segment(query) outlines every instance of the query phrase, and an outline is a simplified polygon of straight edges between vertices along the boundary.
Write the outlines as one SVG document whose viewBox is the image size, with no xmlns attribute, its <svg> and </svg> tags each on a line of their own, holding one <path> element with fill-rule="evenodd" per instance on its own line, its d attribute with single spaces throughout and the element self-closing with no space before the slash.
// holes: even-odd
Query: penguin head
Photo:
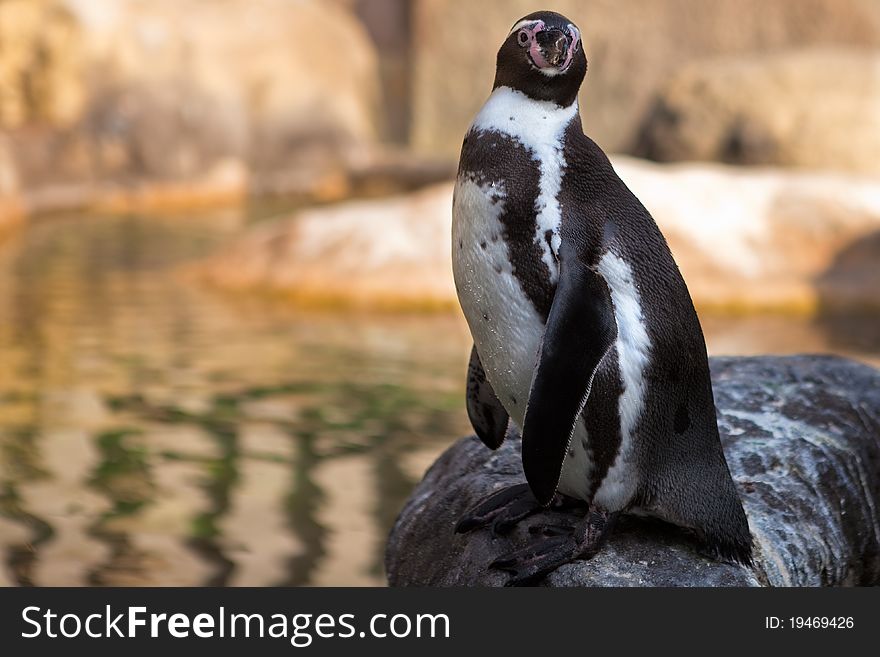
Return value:
<svg viewBox="0 0 880 657">
<path fill-rule="evenodd" d="M 516 22 L 498 52 L 494 88 L 506 86 L 517 90 L 536 100 L 551 101 L 564 107 L 573 103 L 587 70 L 587 60 L 582 47 L 579 29 L 565 17 L 555 12 L 543 11 L 530 14 Z"/>
</svg>

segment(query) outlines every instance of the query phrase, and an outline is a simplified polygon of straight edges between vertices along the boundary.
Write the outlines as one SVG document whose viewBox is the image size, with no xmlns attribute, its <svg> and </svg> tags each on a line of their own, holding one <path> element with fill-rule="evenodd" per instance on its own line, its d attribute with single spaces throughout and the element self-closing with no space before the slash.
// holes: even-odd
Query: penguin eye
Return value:
<svg viewBox="0 0 880 657">
<path fill-rule="evenodd" d="M 525 30 L 520 30 L 517 36 L 517 39 L 520 46 L 525 46 L 530 40 L 529 33 Z"/>
</svg>

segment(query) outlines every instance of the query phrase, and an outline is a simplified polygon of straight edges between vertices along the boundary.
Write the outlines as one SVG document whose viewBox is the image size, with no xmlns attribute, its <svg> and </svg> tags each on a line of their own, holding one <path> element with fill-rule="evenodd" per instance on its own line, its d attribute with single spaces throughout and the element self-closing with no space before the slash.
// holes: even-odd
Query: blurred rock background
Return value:
<svg viewBox="0 0 880 657">
<path fill-rule="evenodd" d="M 91 203 L 120 189 L 140 189 L 142 200 L 167 196 L 177 204 L 267 192 L 333 194 L 341 172 L 360 165 L 365 147 L 376 142 L 380 95 L 378 51 L 347 3 L 272 0 L 6 0 L 0 3 L 0 122 L 6 135 L 4 164 L 11 166 L 27 207 L 38 210 Z"/>
<path fill-rule="evenodd" d="M 799 110 L 799 116 L 829 112 L 825 107 L 852 103 L 854 79 L 867 72 L 850 116 L 862 115 L 876 127 L 876 113 L 871 116 L 867 103 L 876 101 L 878 82 L 868 54 L 880 47 L 880 5 L 870 0 L 721 0 L 709 3 L 686 0 L 561 0 L 544 4 L 574 20 L 582 29 L 589 66 L 587 80 L 580 97 L 585 129 L 608 152 L 630 152 L 638 148 L 645 125 L 658 121 L 656 115 L 674 111 L 738 113 L 745 126 L 766 120 L 766 108 L 780 104 L 779 111 L 791 115 L 790 105 L 807 101 Z M 481 3 L 479 11 L 466 0 L 418 0 L 415 16 L 416 63 L 414 73 L 413 141 L 418 147 L 455 153 L 461 133 L 481 103 L 494 72 L 494 56 L 512 21 L 536 9 L 536 4 L 527 0 Z M 681 70 L 700 64 L 699 74 L 709 87 L 692 92 L 689 99 L 674 97 L 686 107 L 665 109 Z M 840 58 L 824 63 L 821 57 L 791 57 L 789 65 L 775 60 L 781 55 L 813 52 L 839 54 Z M 666 159 L 715 159 L 700 152 L 680 150 L 681 156 Z M 814 160 L 777 163 L 815 165 Z M 839 161 L 824 162 L 824 168 L 838 168 Z M 764 71 L 768 57 L 775 62 Z M 842 134 L 839 138 L 850 143 L 853 139 Z M 829 134 L 841 128 L 828 126 Z M 761 77 L 751 81 L 750 72 Z M 799 97 L 787 98 L 794 91 Z"/>
<path fill-rule="evenodd" d="M 218 179 L 218 184 L 253 179 L 256 191 L 297 189 L 320 180 L 322 173 L 298 171 L 303 163 L 322 172 L 363 165 L 364 151 L 379 141 L 407 146 L 432 156 L 455 158 L 464 130 L 490 89 L 497 46 L 514 18 L 535 9 L 532 1 L 485 2 L 476 13 L 472 2 L 450 0 L 2 0 L 0 10 L 0 125 L 7 136 L 2 148 L 4 169 L 14 168 L 21 189 L 103 181 Z M 877 173 L 878 115 L 880 5 L 870 0 L 724 0 L 710 4 L 683 0 L 561 2 L 550 3 L 582 26 L 591 68 L 581 97 L 586 129 L 607 151 L 637 154 L 664 161 L 697 159 L 749 164 L 779 164 Z"/>
<path fill-rule="evenodd" d="M 23 215 L 68 208 L 183 208 L 269 197 L 308 203 L 413 189 L 451 176 L 463 132 L 490 90 L 496 49 L 514 19 L 536 8 L 527 1 L 472 3 L 459 0 L 3 0 L 0 5 L 0 214 L 7 225 Z M 661 162 L 698 161 L 783 167 L 770 176 L 784 182 L 790 169 L 875 178 L 880 174 L 880 4 L 871 0 L 593 1 L 562 0 L 551 5 L 581 25 L 590 68 L 580 97 L 586 131 L 609 152 L 630 154 Z M 785 228 L 767 227 L 750 248 L 787 249 L 795 261 L 811 250 L 813 264 L 797 273 L 802 288 L 835 285 L 841 276 L 829 271 L 837 251 L 878 229 L 875 202 L 856 208 L 842 190 L 814 201 L 782 201 Z M 332 286 L 334 259 L 346 243 L 332 246 L 328 272 L 319 276 L 279 275 L 256 248 L 248 268 L 212 261 L 207 277 L 219 285 L 287 287 L 298 296 L 313 298 Z M 707 214 L 729 215 L 740 193 L 736 172 L 714 179 L 716 204 L 703 207 Z M 707 271 L 690 260 L 715 260 L 714 251 L 697 253 L 684 225 L 669 236 L 687 274 Z M 693 187 L 657 182 L 677 196 L 659 202 L 670 207 L 687 204 Z M 815 307 L 820 301 L 800 292 L 774 297 L 782 306 Z M 418 268 L 423 239 L 397 265 Z M 446 226 L 443 202 L 420 220 Z M 697 301 L 740 306 L 744 299 L 701 295 Z M 722 275 L 734 290 L 750 278 Z M 848 292 L 845 296 L 880 303 L 874 294 Z M 759 218 L 750 216 L 734 222 L 738 231 Z M 436 281 L 424 287 L 429 297 L 440 284 Z M 299 259 L 291 258 L 279 267 L 296 267 Z M 851 222 L 841 218 L 854 212 L 862 218 Z M 402 296 L 419 297 L 417 286 Z M 455 303 L 448 287 L 443 302 Z"/>
</svg>

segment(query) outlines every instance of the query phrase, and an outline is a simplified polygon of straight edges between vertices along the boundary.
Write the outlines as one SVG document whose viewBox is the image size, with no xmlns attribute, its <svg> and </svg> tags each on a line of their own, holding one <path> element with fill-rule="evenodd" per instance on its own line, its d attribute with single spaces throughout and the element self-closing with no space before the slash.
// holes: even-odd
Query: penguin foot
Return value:
<svg viewBox="0 0 880 657">
<path fill-rule="evenodd" d="M 571 561 L 577 556 L 578 548 L 577 542 L 573 535 L 557 535 L 536 541 L 525 547 L 503 555 L 492 562 L 489 567 L 508 572 L 511 576 L 504 586 L 525 586 L 533 584 L 560 566 Z"/>
<path fill-rule="evenodd" d="M 504 586 L 521 586 L 534 584 L 560 566 L 577 559 L 589 560 L 598 552 L 608 535 L 618 514 L 591 507 L 587 514 L 581 521 L 574 525 L 556 524 L 540 524 L 529 528 L 530 533 L 544 535 L 543 539 L 534 542 L 521 549 L 502 555 L 490 564 L 490 568 L 506 571 L 512 575 Z"/>
<path fill-rule="evenodd" d="M 575 528 L 573 524 L 537 524 L 529 527 L 529 533 L 534 535 L 539 534 L 545 536 L 555 536 L 572 535 Z"/>
<path fill-rule="evenodd" d="M 524 483 L 508 487 L 494 493 L 482 500 L 466 512 L 458 522 L 455 529 L 456 533 L 466 533 L 486 526 L 491 524 L 493 533 L 497 535 L 503 535 L 509 533 L 519 521 L 544 509 L 531 492 L 528 484 Z"/>
</svg>

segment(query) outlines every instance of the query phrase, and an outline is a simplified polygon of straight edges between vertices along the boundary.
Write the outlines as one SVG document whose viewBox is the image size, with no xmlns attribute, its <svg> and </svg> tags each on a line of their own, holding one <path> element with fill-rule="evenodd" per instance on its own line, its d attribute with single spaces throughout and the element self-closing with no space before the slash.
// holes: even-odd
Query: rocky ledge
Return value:
<svg viewBox="0 0 880 657">
<path fill-rule="evenodd" d="M 696 304 L 700 309 L 832 311 L 880 309 L 880 288 L 875 283 L 880 275 L 880 178 L 846 178 L 836 174 L 698 164 L 661 165 L 617 155 L 612 160 L 618 174 L 648 208 L 667 239 Z M 453 186 L 449 182 L 392 198 L 362 200 L 308 209 L 294 215 L 260 223 L 195 269 L 200 280 L 226 290 L 266 292 L 308 303 L 394 308 L 457 307 L 449 242 Z"/>
<path fill-rule="evenodd" d="M 684 531 L 665 523 L 624 516 L 603 550 L 590 561 L 577 561 L 559 568 L 544 579 L 545 586 L 807 586 L 877 585 L 880 579 L 880 371 L 845 359 L 827 356 L 713 358 L 711 362 L 720 433 L 727 458 L 744 503 L 756 547 L 754 569 L 716 562 L 699 554 L 695 543 Z M 499 450 L 490 453 L 475 437 L 464 438 L 447 450 L 432 466 L 403 509 L 391 533 L 386 552 L 386 569 L 392 586 L 501 586 L 507 575 L 486 568 L 496 557 L 532 540 L 527 527 L 548 518 L 537 516 L 520 524 L 509 536 L 494 537 L 488 529 L 460 536 L 452 529 L 467 508 L 495 489 L 522 481 L 519 437 L 512 432 Z"/>
</svg>

